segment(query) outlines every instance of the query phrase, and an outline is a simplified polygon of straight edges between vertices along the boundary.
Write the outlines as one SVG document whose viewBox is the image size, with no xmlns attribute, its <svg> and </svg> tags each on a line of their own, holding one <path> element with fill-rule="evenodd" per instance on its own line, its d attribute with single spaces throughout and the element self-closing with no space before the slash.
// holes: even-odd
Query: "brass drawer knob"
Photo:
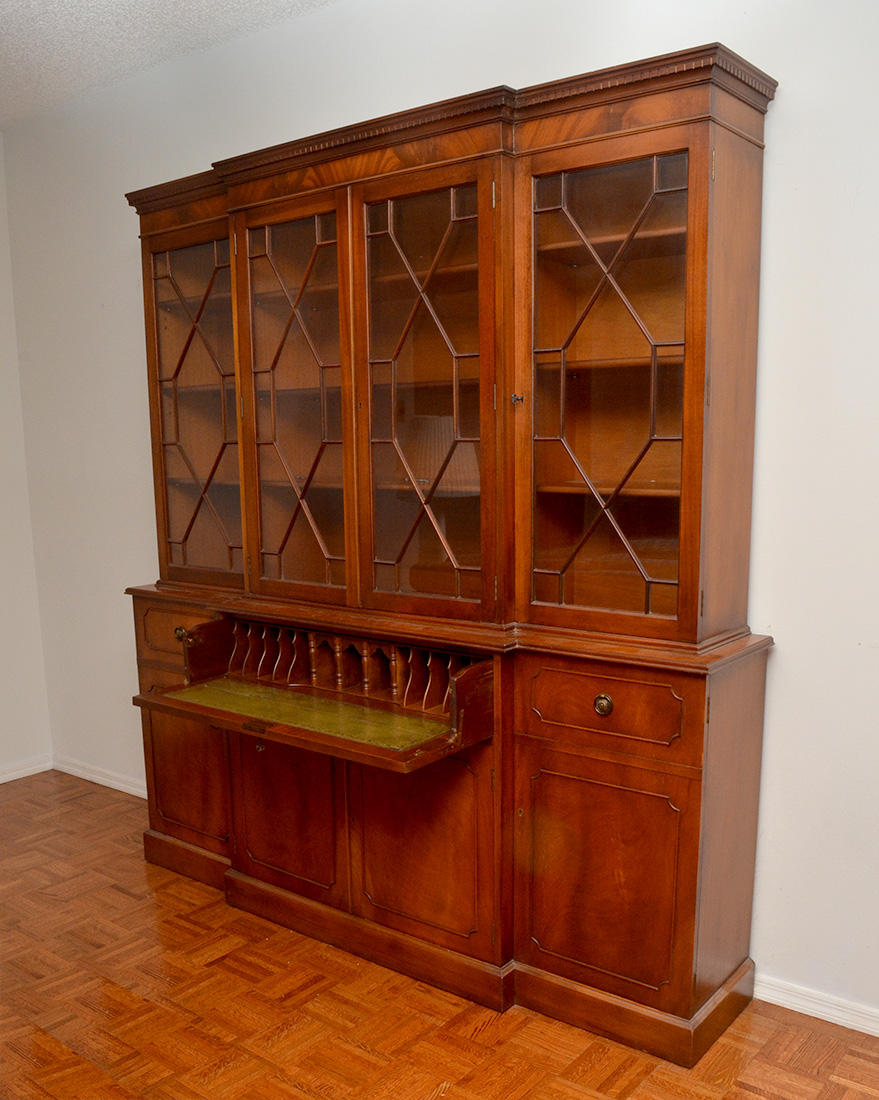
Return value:
<svg viewBox="0 0 879 1100">
<path fill-rule="evenodd" d="M 179 641 L 183 643 L 187 636 L 187 632 L 186 628 L 182 625 L 178 625 L 174 630 L 174 637 Z"/>
<path fill-rule="evenodd" d="M 612 712 L 614 704 L 612 698 L 606 694 L 602 693 L 597 695 L 594 701 L 594 710 L 601 716 L 607 716 Z"/>
</svg>

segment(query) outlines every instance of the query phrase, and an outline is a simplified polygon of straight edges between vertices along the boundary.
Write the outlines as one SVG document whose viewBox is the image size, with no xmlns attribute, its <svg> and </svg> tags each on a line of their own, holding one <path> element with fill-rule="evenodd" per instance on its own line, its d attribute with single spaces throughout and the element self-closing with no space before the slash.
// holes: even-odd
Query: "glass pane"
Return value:
<svg viewBox="0 0 879 1100">
<path fill-rule="evenodd" d="M 253 365 L 255 381 L 257 457 L 261 494 L 261 566 L 264 578 L 339 587 L 344 585 L 344 528 L 339 295 L 334 213 L 311 216 L 253 231 L 249 238 L 253 325 Z"/>
<path fill-rule="evenodd" d="M 476 218 L 478 210 L 478 192 L 475 184 L 460 186 L 453 189 L 453 217 L 457 219 Z"/>
<path fill-rule="evenodd" d="M 653 157 L 635 161 L 590 169 L 580 172 L 566 174 L 564 184 L 565 210 L 596 250 L 605 266 L 610 263 L 626 236 L 632 231 L 653 195 Z"/>
<path fill-rule="evenodd" d="M 621 251 L 613 267 L 613 275 L 620 289 L 654 343 L 682 342 L 684 337 L 684 314 L 686 269 L 685 242 L 686 192 L 673 192 L 655 197 L 635 234 Z"/>
<path fill-rule="evenodd" d="M 566 345 L 589 302 L 601 286 L 604 275 L 603 269 L 570 220 L 562 210 L 535 215 L 536 252 L 535 257 L 535 344 L 538 349 L 560 348 Z"/>
<path fill-rule="evenodd" d="M 535 183 L 534 402 L 534 509 L 532 598 L 541 602 L 655 615 L 676 615 L 680 543 L 686 266 L 687 154 L 675 154 L 550 176 Z"/>
<path fill-rule="evenodd" d="M 637 317 L 611 282 L 605 279 L 599 293 L 588 305 L 588 309 L 574 333 L 568 338 L 567 355 L 569 361 L 607 363 L 624 363 L 630 360 L 650 361 L 651 345 L 649 337 L 640 324 Z"/>
<path fill-rule="evenodd" d="M 480 436 L 480 389 L 479 382 L 480 366 L 478 356 L 458 360 L 458 385 L 457 389 L 458 401 L 457 417 L 458 423 L 457 438 L 478 440 Z"/>
<path fill-rule="evenodd" d="M 400 591 L 404 592 L 457 597 L 457 572 L 429 515 L 425 512 L 421 515 L 413 536 L 403 550 L 399 567 Z"/>
<path fill-rule="evenodd" d="M 370 356 L 372 360 L 391 360 L 405 335 L 406 329 L 419 296 L 418 286 L 411 277 L 402 256 L 389 235 L 370 237 L 368 244 L 369 282 L 369 316 Z"/>
<path fill-rule="evenodd" d="M 375 520 L 375 561 L 397 562 L 423 510 L 421 498 L 412 486 L 411 479 L 393 444 L 374 444 L 373 449 L 374 512 Z"/>
<path fill-rule="evenodd" d="M 604 512 L 563 576 L 563 603 L 598 608 L 607 607 L 626 612 L 643 613 L 647 611 L 647 583 L 636 559 L 629 551 L 626 540 L 609 518 Z"/>
<path fill-rule="evenodd" d="M 658 437 L 678 437 L 682 436 L 683 388 L 684 374 L 681 348 L 661 349 L 657 359 L 655 412 L 656 416 L 655 430 Z"/>
<path fill-rule="evenodd" d="M 393 433 L 393 412 L 394 396 L 392 386 L 392 370 L 389 364 L 375 364 L 372 373 L 372 439 L 390 441 Z"/>
<path fill-rule="evenodd" d="M 686 153 L 681 153 L 656 157 L 657 176 L 656 187 L 657 191 L 680 189 L 686 189 L 688 181 L 688 158 Z"/>
<path fill-rule="evenodd" d="M 534 179 L 534 196 L 535 210 L 543 210 L 561 206 L 562 200 L 562 175 Z"/>
<path fill-rule="evenodd" d="M 478 248 L 475 184 L 378 203 L 366 208 L 367 242 L 373 504 L 374 514 L 374 574 L 377 591 L 436 595 L 469 600 L 481 597 L 480 432 Z"/>
<path fill-rule="evenodd" d="M 573 454 L 597 490 L 607 499 L 649 445 L 652 437 L 651 424 L 651 370 L 649 366 L 644 367 L 583 369 L 566 372 L 565 429 L 564 436 Z"/>
<path fill-rule="evenodd" d="M 315 356 L 323 367 L 340 363 L 340 326 L 337 278 L 338 266 L 335 244 L 319 248 L 300 299 L 298 317 L 304 333 L 314 350 Z"/>
<path fill-rule="evenodd" d="M 154 255 L 153 263 L 161 421 L 169 560 L 176 565 L 225 572 L 240 572 L 243 557 L 237 443 L 237 405 L 234 378 L 231 289 L 228 242 L 209 242 Z"/>
<path fill-rule="evenodd" d="M 440 328 L 455 355 L 478 354 L 479 348 L 477 265 L 477 226 L 474 220 L 453 224 L 441 254 L 438 267 L 429 280 L 426 289 Z"/>
<path fill-rule="evenodd" d="M 533 405 L 534 403 L 534 433 L 536 439 L 560 438 L 563 432 L 562 419 L 562 386 L 564 375 L 560 357 L 547 355 L 535 357 Z"/>
<path fill-rule="evenodd" d="M 449 229 L 452 216 L 451 192 L 446 190 L 391 201 L 391 223 L 395 242 L 421 286 L 437 259 L 437 255 Z"/>
</svg>

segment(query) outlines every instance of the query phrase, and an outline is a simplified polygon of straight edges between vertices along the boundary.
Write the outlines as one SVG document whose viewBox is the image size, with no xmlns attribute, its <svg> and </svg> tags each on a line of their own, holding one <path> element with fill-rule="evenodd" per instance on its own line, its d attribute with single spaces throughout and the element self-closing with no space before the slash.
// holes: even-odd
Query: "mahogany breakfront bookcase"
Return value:
<svg viewBox="0 0 879 1100">
<path fill-rule="evenodd" d="M 502 87 L 232 159 L 203 174 L 128 195 L 141 220 L 160 567 L 158 584 L 133 589 L 149 796 L 148 859 L 224 889 L 229 902 L 499 1009 L 518 1003 L 686 1064 L 694 1062 L 749 1000 L 754 982 L 749 942 L 765 667 L 770 638 L 751 636 L 746 623 L 760 239 L 763 117 L 776 83 L 725 48 L 713 45 L 519 91 Z"/>
</svg>

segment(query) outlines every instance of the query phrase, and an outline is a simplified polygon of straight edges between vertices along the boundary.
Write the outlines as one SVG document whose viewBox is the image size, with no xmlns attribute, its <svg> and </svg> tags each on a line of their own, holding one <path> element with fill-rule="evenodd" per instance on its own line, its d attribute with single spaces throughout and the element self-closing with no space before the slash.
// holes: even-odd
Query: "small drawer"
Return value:
<svg viewBox="0 0 879 1100">
<path fill-rule="evenodd" d="M 705 684 L 702 678 L 654 669 L 641 669 L 561 659 L 526 657 L 521 661 L 517 678 L 517 727 L 524 733 L 606 750 L 699 766 L 701 760 Z"/>
<path fill-rule="evenodd" d="M 203 608 L 187 604 L 171 605 L 163 604 L 159 605 L 135 598 L 134 609 L 138 660 L 158 663 L 183 670 L 184 658 L 182 641 L 175 634 L 179 627 L 188 630 L 217 616 Z"/>
<path fill-rule="evenodd" d="M 145 694 L 155 690 L 169 689 L 179 685 L 183 682 L 183 667 L 174 669 L 158 668 L 151 664 L 139 663 L 138 669 L 139 689 L 141 694 Z"/>
</svg>

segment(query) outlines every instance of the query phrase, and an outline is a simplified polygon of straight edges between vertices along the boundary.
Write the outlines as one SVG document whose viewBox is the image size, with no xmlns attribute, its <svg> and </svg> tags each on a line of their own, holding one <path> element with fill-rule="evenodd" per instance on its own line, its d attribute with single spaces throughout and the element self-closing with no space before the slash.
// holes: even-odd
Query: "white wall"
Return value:
<svg viewBox="0 0 879 1100">
<path fill-rule="evenodd" d="M 51 744 L 29 500 L 24 455 L 24 444 L 8 229 L 3 138 L 0 134 L 0 395 L 0 587 L 0 709 L 4 718 L 0 724 L 0 783 L 50 766 Z"/>
<path fill-rule="evenodd" d="M 879 150 L 864 127 L 874 105 L 874 44 L 879 38 L 879 6 L 871 0 L 759 0 L 620 0 L 612 5 L 569 0 L 344 0 L 324 10 L 141 76 L 6 133 L 6 166 L 27 461 L 54 749 L 60 764 L 123 785 L 142 784 L 138 717 L 127 701 L 135 686 L 132 632 L 124 586 L 156 577 L 136 220 L 122 193 L 204 169 L 216 159 L 502 82 L 516 87 L 719 39 L 781 81 L 767 124 L 764 251 L 751 626 L 776 637 L 770 675 L 753 949 L 763 994 L 879 1031 L 879 827 L 874 807 L 879 778 L 875 691 L 879 682 L 876 413 L 879 408 L 879 373 L 875 368 L 875 288 L 879 286 L 876 195 Z"/>
</svg>

